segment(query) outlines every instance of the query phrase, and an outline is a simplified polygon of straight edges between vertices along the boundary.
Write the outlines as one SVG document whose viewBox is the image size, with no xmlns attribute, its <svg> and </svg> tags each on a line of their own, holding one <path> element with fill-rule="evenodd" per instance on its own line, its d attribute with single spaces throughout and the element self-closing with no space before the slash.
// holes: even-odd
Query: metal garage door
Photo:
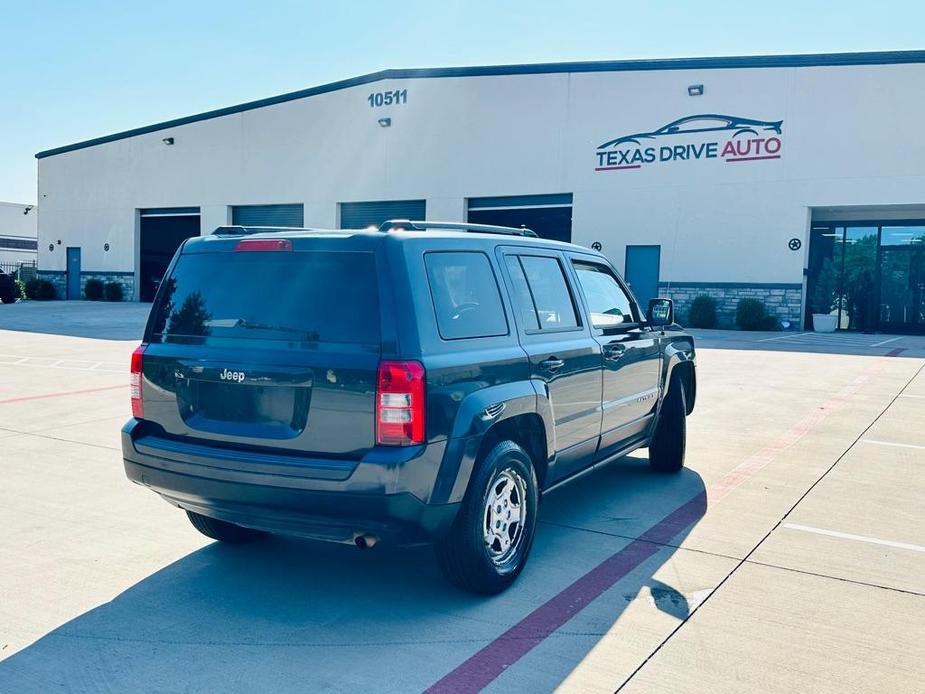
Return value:
<svg viewBox="0 0 925 694">
<path fill-rule="evenodd" d="M 141 302 L 148 302 L 153 300 L 157 289 L 175 252 L 187 238 L 195 237 L 201 235 L 200 209 L 197 207 L 140 209 L 140 239 L 138 277 L 138 294 Z"/>
<path fill-rule="evenodd" d="M 340 227 L 346 229 L 361 229 L 373 226 L 378 226 L 383 222 L 390 219 L 400 219 L 421 220 L 425 219 L 425 200 L 406 200 L 404 201 L 386 201 L 341 203 L 341 216 Z"/>
<path fill-rule="evenodd" d="M 572 212 L 572 193 L 562 194 L 470 198 L 468 208 L 468 221 L 473 223 L 494 224 L 516 227 L 525 227 L 531 229 L 542 238 L 571 242 Z"/>
<path fill-rule="evenodd" d="M 302 204 L 280 204 L 276 205 L 256 205 L 236 206 L 232 207 L 232 221 L 233 225 L 252 226 L 293 227 L 299 228 L 304 226 L 304 213 Z"/>
</svg>

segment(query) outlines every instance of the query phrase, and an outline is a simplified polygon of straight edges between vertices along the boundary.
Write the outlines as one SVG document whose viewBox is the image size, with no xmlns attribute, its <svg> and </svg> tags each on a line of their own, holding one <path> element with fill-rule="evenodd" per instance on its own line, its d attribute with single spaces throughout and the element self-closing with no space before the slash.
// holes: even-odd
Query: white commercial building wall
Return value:
<svg viewBox="0 0 925 694">
<path fill-rule="evenodd" d="M 229 205 L 303 202 L 306 225 L 336 226 L 338 202 L 426 198 L 428 217 L 464 221 L 467 197 L 567 193 L 574 195 L 572 239 L 582 245 L 597 241 L 621 269 L 627 244 L 661 245 L 661 282 L 801 284 L 808 246 L 810 209 L 820 207 L 925 205 L 925 139 L 920 134 L 920 115 L 925 109 L 925 63 L 845 66 L 659 70 L 388 79 L 108 142 L 39 159 L 40 268 L 53 271 L 65 270 L 64 247 L 82 246 L 84 270 L 135 271 L 138 208 L 195 206 L 201 208 L 203 233 L 229 220 Z M 638 169 L 597 171 L 596 147 L 618 136 L 654 130 L 683 116 L 712 113 L 782 122 L 780 158 L 729 163 L 720 158 L 648 163 Z M 407 104 L 371 109 L 369 93 L 407 89 Z M 704 84 L 704 96 L 688 96 L 690 84 Z M 791 237 L 803 241 L 800 252 L 788 248 Z M 378 118 L 391 117 L 391 127 L 379 127 Z"/>
</svg>

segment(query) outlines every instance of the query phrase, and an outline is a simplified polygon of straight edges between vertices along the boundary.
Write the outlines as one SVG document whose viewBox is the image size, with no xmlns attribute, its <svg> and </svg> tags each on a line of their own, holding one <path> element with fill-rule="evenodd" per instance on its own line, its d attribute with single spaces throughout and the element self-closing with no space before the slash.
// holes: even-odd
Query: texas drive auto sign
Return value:
<svg viewBox="0 0 925 694">
<path fill-rule="evenodd" d="M 610 171 L 640 169 L 646 166 L 669 162 L 718 159 L 728 162 L 738 162 L 777 159 L 781 157 L 783 121 L 766 121 L 716 114 L 700 114 L 681 118 L 653 131 L 630 134 L 609 141 L 597 147 L 595 171 Z"/>
</svg>

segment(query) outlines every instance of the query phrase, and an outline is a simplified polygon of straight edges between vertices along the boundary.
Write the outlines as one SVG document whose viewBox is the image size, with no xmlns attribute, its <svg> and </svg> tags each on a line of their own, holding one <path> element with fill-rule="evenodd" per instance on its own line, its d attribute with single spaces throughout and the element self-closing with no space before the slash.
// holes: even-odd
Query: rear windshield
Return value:
<svg viewBox="0 0 925 694">
<path fill-rule="evenodd" d="M 153 312 L 150 337 L 157 341 L 198 337 L 239 337 L 333 343 L 378 343 L 380 339 L 379 301 L 374 256 L 369 253 L 347 252 L 221 252 L 180 255 L 171 275 L 165 281 Z"/>
</svg>

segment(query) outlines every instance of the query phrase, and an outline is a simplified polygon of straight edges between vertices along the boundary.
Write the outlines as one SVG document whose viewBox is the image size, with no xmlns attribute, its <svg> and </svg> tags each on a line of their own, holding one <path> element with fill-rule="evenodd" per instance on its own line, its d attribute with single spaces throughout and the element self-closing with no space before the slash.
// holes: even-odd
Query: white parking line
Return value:
<svg viewBox="0 0 925 694">
<path fill-rule="evenodd" d="M 864 348 L 875 348 L 903 339 L 903 336 L 890 337 L 884 340 L 878 339 L 883 336 L 866 336 L 854 334 L 829 334 L 809 332 L 785 334 L 755 341 L 760 343 L 765 342 L 780 341 L 790 344 L 805 345 L 838 346 Z"/>
<path fill-rule="evenodd" d="M 864 439 L 863 442 L 870 444 L 914 449 L 925 450 L 925 446 L 919 445 L 891 442 L 867 439 Z"/>
<path fill-rule="evenodd" d="M 902 393 L 901 396 L 902 397 L 920 399 L 925 399 L 925 395 L 909 394 Z"/>
<path fill-rule="evenodd" d="M 779 336 L 757 340 L 757 342 L 766 342 L 784 340 L 791 340 L 796 336 L 792 335 L 782 335 L 784 336 Z"/>
<path fill-rule="evenodd" d="M 0 366 L 25 367 L 84 371 L 115 372 L 124 371 L 124 365 L 117 362 L 80 360 L 50 357 L 39 357 L 4 354 L 0 354 Z"/>
<path fill-rule="evenodd" d="M 782 527 L 816 534 L 886 546 L 920 552 L 925 552 L 925 546 L 899 542 L 840 532 L 792 523 L 783 523 Z"/>
</svg>

